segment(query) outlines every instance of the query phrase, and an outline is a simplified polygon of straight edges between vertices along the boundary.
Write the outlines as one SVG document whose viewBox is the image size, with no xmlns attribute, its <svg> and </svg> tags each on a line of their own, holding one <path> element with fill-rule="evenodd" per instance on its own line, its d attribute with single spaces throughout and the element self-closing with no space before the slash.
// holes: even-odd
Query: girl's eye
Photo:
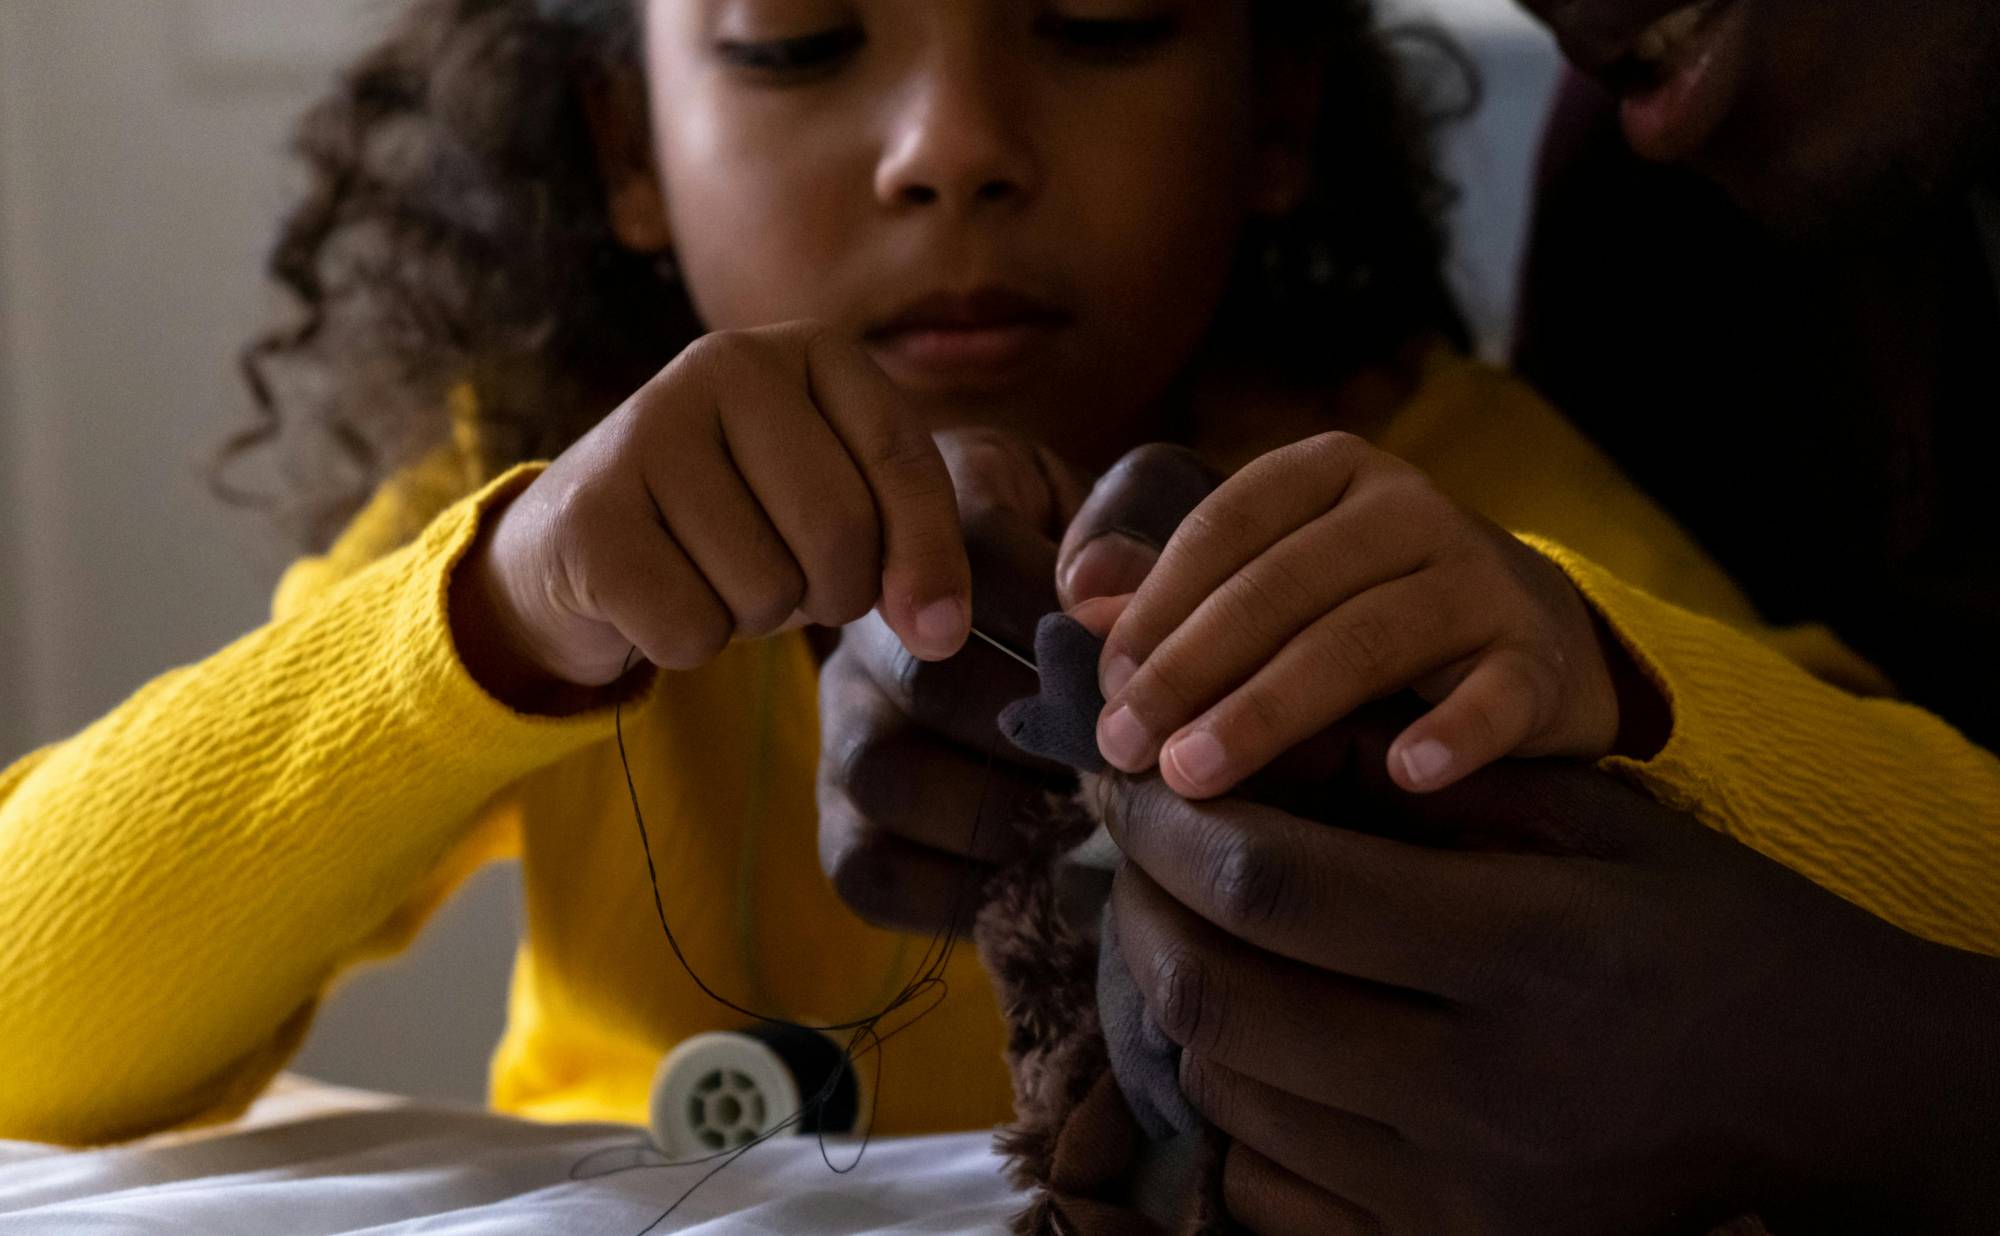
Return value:
<svg viewBox="0 0 2000 1236">
<path fill-rule="evenodd" d="M 1046 15 L 1037 20 L 1037 33 L 1086 58 L 1116 61 L 1135 59 L 1170 39 L 1179 29 L 1173 17 L 1134 19 L 1091 19 Z"/>
<path fill-rule="evenodd" d="M 752 41 L 724 39 L 717 42 L 716 53 L 725 62 L 735 67 L 769 75 L 791 77 L 808 76 L 838 68 L 866 42 L 864 32 L 857 26 L 847 26 L 803 36 L 774 40 Z"/>
</svg>

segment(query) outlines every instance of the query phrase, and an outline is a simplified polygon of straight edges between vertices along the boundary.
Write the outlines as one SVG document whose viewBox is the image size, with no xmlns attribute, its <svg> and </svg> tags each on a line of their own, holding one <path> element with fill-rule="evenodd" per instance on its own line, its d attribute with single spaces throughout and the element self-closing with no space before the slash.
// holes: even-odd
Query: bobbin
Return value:
<svg viewBox="0 0 2000 1236">
<path fill-rule="evenodd" d="M 664 1057 L 655 1075 L 650 1102 L 651 1130 L 656 1147 L 671 1159 L 691 1159 L 740 1149 L 789 1120 L 788 1133 L 839 1136 L 861 1127 L 863 1092 L 842 1048 L 825 1035 L 801 1026 L 765 1022 L 743 1030 L 703 1033 L 683 1041 Z"/>
</svg>

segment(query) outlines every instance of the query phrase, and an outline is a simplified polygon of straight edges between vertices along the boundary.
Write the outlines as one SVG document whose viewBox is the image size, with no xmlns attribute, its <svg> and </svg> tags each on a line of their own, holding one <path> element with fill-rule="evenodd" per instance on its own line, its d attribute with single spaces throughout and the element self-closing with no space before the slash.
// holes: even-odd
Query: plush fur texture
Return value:
<svg viewBox="0 0 2000 1236">
<path fill-rule="evenodd" d="M 1091 797 L 1088 788 L 1075 800 L 1060 803 L 1046 827 L 1036 833 L 1036 853 L 995 875 L 975 927 L 975 940 L 994 981 L 1009 1028 L 1008 1061 L 1014 1080 L 1016 1119 L 997 1139 L 1016 1184 L 1035 1193 L 1035 1202 L 1016 1219 L 1015 1231 L 1023 1236 L 1164 1236 L 1166 1230 L 1147 1213 L 1182 1213 L 1185 1236 L 1219 1236 L 1239 1230 L 1225 1218 L 1219 1199 L 1220 1145 L 1210 1140 L 1187 1197 L 1145 1198 L 1137 1194 L 1149 1147 L 1111 1069 L 1097 1003 L 1098 944 L 1095 911 L 1064 895 L 1063 857 L 1096 827 L 1098 818 L 1081 807 Z"/>
</svg>

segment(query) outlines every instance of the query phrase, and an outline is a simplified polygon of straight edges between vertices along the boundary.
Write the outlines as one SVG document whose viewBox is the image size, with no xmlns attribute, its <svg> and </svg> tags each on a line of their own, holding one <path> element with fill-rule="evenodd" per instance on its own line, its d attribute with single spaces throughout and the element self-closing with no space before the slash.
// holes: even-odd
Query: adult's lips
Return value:
<svg viewBox="0 0 2000 1236">
<path fill-rule="evenodd" d="M 1701 0 L 1674 11 L 1643 31 L 1630 54 L 1627 83 L 1621 93 L 1620 121 L 1628 142 L 1641 156 L 1664 163 L 1693 158 L 1709 142 L 1735 105 L 1747 70 L 1746 0 Z"/>
<path fill-rule="evenodd" d="M 1621 96 L 1621 123 L 1629 143 L 1641 156 L 1665 163 L 1689 159 L 1707 143 L 1731 110 L 1746 72 L 1745 14 L 1752 0 L 1530 0 L 1562 44 L 1567 57 Z"/>
</svg>

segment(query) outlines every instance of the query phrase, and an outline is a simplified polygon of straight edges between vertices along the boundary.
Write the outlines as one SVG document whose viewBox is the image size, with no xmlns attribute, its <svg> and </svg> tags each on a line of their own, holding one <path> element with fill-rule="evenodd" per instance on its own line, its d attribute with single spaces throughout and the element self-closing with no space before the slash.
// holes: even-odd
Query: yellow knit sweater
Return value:
<svg viewBox="0 0 2000 1236">
<path fill-rule="evenodd" d="M 493 858 L 520 857 L 528 918 L 490 1095 L 498 1108 L 537 1117 L 642 1120 L 650 1074 L 679 1037 L 732 1024 L 675 967 L 659 935 L 606 714 L 550 719 L 515 714 L 482 692 L 455 655 L 446 610 L 449 577 L 494 501 L 533 475 L 521 468 L 476 493 L 462 459 L 442 455 L 383 489 L 327 555 L 299 562 L 280 585 L 273 621 L 202 662 L 164 675 L 82 733 L 23 758 L 0 778 L 0 1136 L 89 1144 L 236 1113 L 282 1065 L 336 976 L 359 960 L 398 951 L 467 873 Z M 2000 763 L 1921 710 L 1827 686 L 1869 684 L 1873 675 L 1821 632 L 1765 632 L 1731 584 L 1574 431 L 1519 385 L 1470 363 L 1443 360 L 1377 441 L 1428 470 L 1450 494 L 1534 540 L 1565 567 L 1672 701 L 1673 737 L 1656 759 L 1611 762 L 1649 789 L 1915 933 L 1960 946 L 2000 952 Z M 833 896 L 817 866 L 813 783 L 818 739 L 814 665 L 798 636 L 736 646 L 702 671 L 663 675 L 627 711 L 627 735 L 674 926 L 704 977 L 739 1002 L 804 1017 L 846 1019 L 874 1006 L 915 968 L 922 945 L 859 923 Z M 1008 1110 L 999 1021 L 986 980 L 964 952 L 951 968 L 949 1001 L 889 1046 L 876 1128 L 897 1133 L 992 1123 Z"/>
</svg>

